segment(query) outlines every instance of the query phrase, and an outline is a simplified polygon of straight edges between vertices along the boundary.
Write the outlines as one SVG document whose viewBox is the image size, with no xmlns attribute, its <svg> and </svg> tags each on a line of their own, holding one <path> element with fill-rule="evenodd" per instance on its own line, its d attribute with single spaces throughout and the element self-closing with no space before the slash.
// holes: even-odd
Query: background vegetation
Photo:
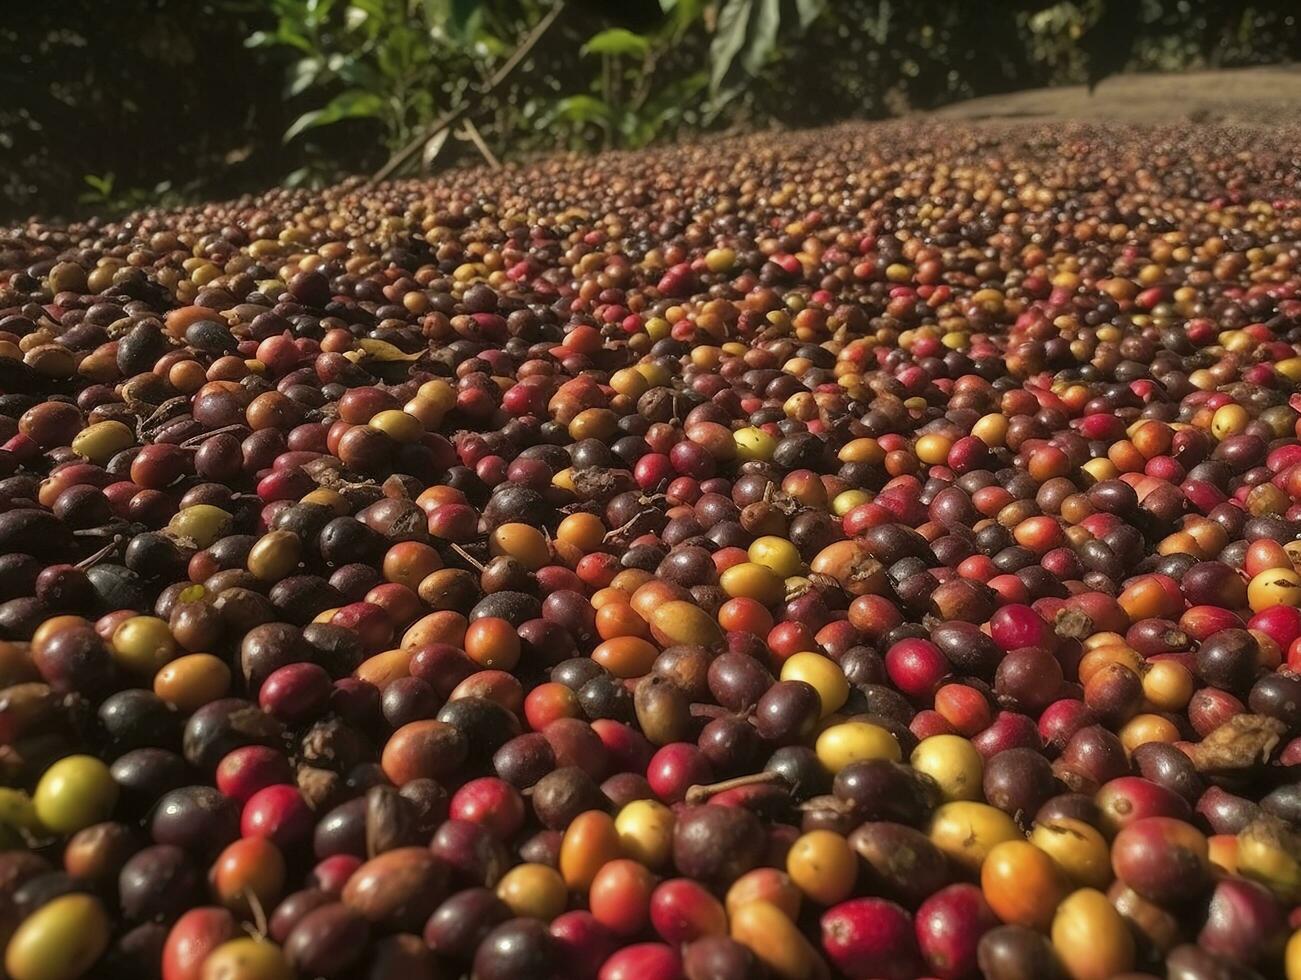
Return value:
<svg viewBox="0 0 1301 980">
<path fill-rule="evenodd" d="M 418 145 L 399 173 L 419 173 L 476 157 L 509 158 L 556 149 L 633 148 L 726 127 L 808 126 L 846 118 L 876 118 L 963 98 L 1043 85 L 1094 82 L 1113 72 L 1274 63 L 1301 58 L 1301 30 L 1294 0 L 570 0 L 516 71 L 485 96 L 482 88 L 554 4 L 548 0 L 30 0 L 0 24 L 0 219 L 124 211 L 144 205 L 233 195 L 278 182 L 310 185 L 376 169 L 402 146 Z M 434 121 L 461 104 L 474 131 L 458 126 L 431 141 L 419 139 Z"/>
</svg>

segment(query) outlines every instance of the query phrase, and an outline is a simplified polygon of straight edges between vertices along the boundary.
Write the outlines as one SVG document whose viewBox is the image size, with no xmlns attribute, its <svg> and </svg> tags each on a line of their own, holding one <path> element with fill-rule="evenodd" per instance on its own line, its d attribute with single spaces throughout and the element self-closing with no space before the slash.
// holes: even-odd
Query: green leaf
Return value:
<svg viewBox="0 0 1301 980">
<path fill-rule="evenodd" d="M 745 45 L 753 0 L 728 0 L 719 13 L 715 35 L 710 46 L 711 76 L 711 89 L 716 92 L 720 89 L 734 59 Z"/>
<path fill-rule="evenodd" d="M 680 37 L 699 20 L 705 8 L 706 0 L 661 0 L 665 12 L 670 15 L 656 33 L 661 38 Z"/>
<path fill-rule="evenodd" d="M 689 75 L 680 77 L 661 88 L 647 101 L 646 110 L 653 113 L 671 110 L 680 112 L 688 108 L 695 99 L 707 88 L 709 82 L 708 73 L 702 70 Z"/>
<path fill-rule="evenodd" d="M 421 158 L 423 167 L 427 168 L 432 164 L 448 141 L 451 134 L 451 127 L 444 127 L 426 142 L 423 148 Z"/>
<path fill-rule="evenodd" d="M 479 57 L 491 58 L 504 57 L 512 52 L 513 46 L 508 44 L 500 38 L 483 30 L 479 30 L 474 43 L 474 54 Z"/>
<path fill-rule="evenodd" d="M 323 66 L 319 60 L 314 58 L 303 58 L 298 61 L 294 67 L 291 80 L 286 90 L 287 97 L 293 97 L 301 94 L 317 83 L 321 75 Z"/>
<path fill-rule="evenodd" d="M 448 30 L 453 36 L 463 39 L 468 39 L 476 32 L 477 26 L 482 17 L 483 11 L 483 5 L 482 0 L 449 0 Z"/>
<path fill-rule="evenodd" d="M 392 6 L 384 0 L 351 0 L 344 13 L 344 25 L 347 31 L 357 34 L 372 42 L 393 28 L 396 22 Z M 351 47 L 354 41 L 343 41 Z"/>
<path fill-rule="evenodd" d="M 306 130 L 316 127 L 329 124 L 326 111 L 322 110 L 311 110 L 300 115 L 283 134 L 283 142 L 288 143 Z"/>
<path fill-rule="evenodd" d="M 355 118 L 376 117 L 382 113 L 383 101 L 380 96 L 374 93 L 355 90 L 351 90 L 340 94 L 323 108 L 304 113 L 286 130 L 283 140 L 286 144 L 306 130 L 332 124 L 346 119 Z"/>
<path fill-rule="evenodd" d="M 295 48 L 310 55 L 314 50 L 312 44 L 308 39 L 288 24 L 282 22 L 275 32 L 271 34 L 261 31 L 254 32 L 245 42 L 247 47 L 255 47 L 277 45 L 283 45 Z"/>
<path fill-rule="evenodd" d="M 826 0 L 795 0 L 800 25 L 801 29 L 806 29 L 821 16 L 826 7 Z"/>
<path fill-rule="evenodd" d="M 115 181 L 115 176 L 113 172 L 108 172 L 103 175 L 87 174 L 83 176 L 83 181 L 99 195 L 105 197 L 111 195 Z"/>
<path fill-rule="evenodd" d="M 749 40 L 742 58 L 743 67 L 751 75 L 758 74 L 776 48 L 781 19 L 780 0 L 756 0 L 757 6 L 753 20 L 752 29 L 748 32 Z"/>
<path fill-rule="evenodd" d="M 671 82 L 660 90 L 635 114 L 630 114 L 622 122 L 622 128 L 627 134 L 627 145 L 632 148 L 644 146 L 659 138 L 666 127 L 680 120 L 696 99 L 708 86 L 708 74 L 704 70 Z"/>
<path fill-rule="evenodd" d="M 629 54 L 643 57 L 649 48 L 650 42 L 645 36 L 634 33 L 624 28 L 613 28 L 598 33 L 589 39 L 581 48 L 581 54 L 622 55 Z"/>
<path fill-rule="evenodd" d="M 351 31 L 357 30 L 367 24 L 371 16 L 365 8 L 358 4 L 354 3 L 349 5 L 345 11 L 344 18 L 344 25 L 346 30 Z"/>
<path fill-rule="evenodd" d="M 386 12 L 383 0 L 353 0 L 349 4 L 349 9 L 346 13 L 351 16 L 361 16 L 367 18 L 373 18 L 383 21 L 386 17 Z"/>
<path fill-rule="evenodd" d="M 557 117 L 576 122 L 602 122 L 610 118 L 612 108 L 604 101 L 589 95 L 575 95 L 558 100 L 552 112 Z"/>
<path fill-rule="evenodd" d="M 388 81 L 383 88 L 390 89 L 394 80 L 408 78 L 419 41 L 414 38 L 413 33 L 402 27 L 386 32 L 376 51 L 376 64 L 382 77 Z M 372 91 L 372 86 L 358 86 Z"/>
<path fill-rule="evenodd" d="M 884 44 L 888 37 L 892 13 L 891 0 L 879 0 L 876 16 L 867 20 L 864 25 L 869 35 L 877 44 Z"/>
<path fill-rule="evenodd" d="M 422 0 L 425 23 L 432 36 L 463 43 L 471 41 L 480 31 L 484 14 L 484 0 Z"/>
<path fill-rule="evenodd" d="M 301 167 L 290 173 L 284 180 L 285 186 L 292 188 L 306 185 L 314 177 L 310 167 Z"/>
<path fill-rule="evenodd" d="M 326 64 L 327 69 L 346 83 L 351 88 L 377 92 L 386 90 L 389 84 L 380 74 L 376 67 L 369 62 L 356 57 L 347 57 L 336 54 L 329 57 Z"/>
<path fill-rule="evenodd" d="M 322 25 L 327 19 L 331 8 L 335 0 L 307 0 L 306 7 L 307 16 L 310 23 L 314 25 Z"/>
</svg>

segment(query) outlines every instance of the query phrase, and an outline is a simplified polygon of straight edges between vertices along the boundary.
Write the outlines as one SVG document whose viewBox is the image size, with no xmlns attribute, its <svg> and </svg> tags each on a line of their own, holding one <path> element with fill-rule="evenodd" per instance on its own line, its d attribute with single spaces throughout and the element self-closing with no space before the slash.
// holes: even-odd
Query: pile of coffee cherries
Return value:
<svg viewBox="0 0 1301 980">
<path fill-rule="evenodd" d="M 32 224 L 0 234 L 0 947 L 7 980 L 661 980 L 1301 978 L 1301 131 L 907 125 L 748 137 L 371 186 L 358 182 L 61 227 Z"/>
</svg>

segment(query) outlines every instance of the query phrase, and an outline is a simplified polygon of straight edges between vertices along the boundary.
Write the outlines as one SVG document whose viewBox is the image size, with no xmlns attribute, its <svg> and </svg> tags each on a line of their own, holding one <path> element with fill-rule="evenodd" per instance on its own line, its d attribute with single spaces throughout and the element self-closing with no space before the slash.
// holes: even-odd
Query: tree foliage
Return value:
<svg viewBox="0 0 1301 980">
<path fill-rule="evenodd" d="M 150 201 L 228 195 L 278 182 L 321 182 L 374 167 L 485 83 L 548 9 L 552 0 L 133 0 L 14 1 L 22 10 L 0 22 L 0 85 L 0 190 L 8 216 L 128 209 Z M 1301 59 L 1301 23 L 1291 0 L 622 0 L 567 0 L 565 10 L 520 68 L 470 115 L 478 137 L 499 158 L 558 149 L 635 148 L 697 132 L 741 126 L 807 126 L 850 117 L 879 117 L 973 96 L 1049 84 L 1094 83 L 1115 71 L 1243 65 Z M 430 142 L 411 167 L 441 165 L 477 152 L 460 130 Z"/>
</svg>

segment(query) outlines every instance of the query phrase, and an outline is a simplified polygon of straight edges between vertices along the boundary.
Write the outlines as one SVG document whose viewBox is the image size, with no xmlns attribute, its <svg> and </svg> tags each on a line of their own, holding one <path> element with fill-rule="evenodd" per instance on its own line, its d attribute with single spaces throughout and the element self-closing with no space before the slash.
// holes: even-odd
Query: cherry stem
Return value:
<svg viewBox="0 0 1301 980">
<path fill-rule="evenodd" d="M 117 550 L 120 546 L 123 540 L 122 535 L 116 535 L 112 541 L 98 550 L 75 564 L 76 569 L 85 570 L 93 566 Z"/>
<path fill-rule="evenodd" d="M 180 449 L 196 449 L 210 438 L 228 433 L 241 432 L 248 428 L 244 424 L 232 424 L 217 428 L 207 432 L 199 433 L 184 440 L 177 444 Z"/>
<path fill-rule="evenodd" d="M 268 920 L 262 903 L 256 894 L 246 885 L 242 890 L 242 894 L 248 905 L 253 919 L 253 924 L 256 931 L 256 938 L 266 939 L 268 932 Z"/>
<path fill-rule="evenodd" d="M 77 529 L 72 532 L 74 537 L 120 537 L 125 532 L 138 533 L 130 522 L 119 519 L 115 519 L 106 524 L 95 527 Z M 140 527 L 136 524 L 135 528 Z"/>
<path fill-rule="evenodd" d="M 471 565 L 477 572 L 482 573 L 485 569 L 485 565 L 477 559 L 459 544 L 452 542 L 449 546 L 455 553 Z"/>
<path fill-rule="evenodd" d="M 603 538 L 604 543 L 609 543 L 618 539 L 618 537 L 628 530 L 639 520 L 647 515 L 656 513 L 653 508 L 639 510 L 633 517 L 618 527 L 606 532 Z"/>
<path fill-rule="evenodd" d="M 709 784 L 695 784 L 688 789 L 685 796 L 685 802 L 689 805 L 703 804 L 716 795 L 730 790 L 753 785 L 764 785 L 778 783 L 786 783 L 785 777 L 777 771 L 765 771 L 736 777 Z"/>
</svg>

